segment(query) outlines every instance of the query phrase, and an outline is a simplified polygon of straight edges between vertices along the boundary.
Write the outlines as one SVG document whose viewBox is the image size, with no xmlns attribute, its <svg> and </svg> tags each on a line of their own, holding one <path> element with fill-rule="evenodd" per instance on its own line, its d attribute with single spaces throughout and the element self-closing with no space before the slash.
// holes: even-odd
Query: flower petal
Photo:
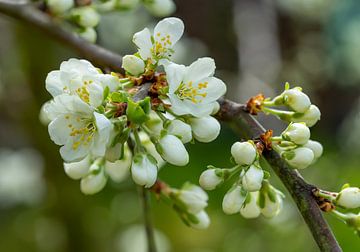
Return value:
<svg viewBox="0 0 360 252">
<path fill-rule="evenodd" d="M 201 80 L 196 84 L 198 85 L 200 83 L 207 83 L 207 87 L 202 89 L 202 93 L 206 93 L 206 98 L 205 96 L 201 102 L 202 103 L 213 103 L 226 93 L 226 87 L 225 83 L 221 80 L 215 77 L 209 77 Z"/>
<path fill-rule="evenodd" d="M 153 45 L 151 41 L 151 35 L 149 29 L 145 28 L 142 31 L 135 33 L 133 37 L 133 41 L 138 48 L 139 50 L 140 56 L 145 60 L 149 58 L 151 58 L 151 50 Z"/>
<path fill-rule="evenodd" d="M 186 68 L 184 65 L 181 65 L 173 63 L 165 66 L 165 70 L 167 79 L 169 86 L 169 93 L 172 94 L 177 90 L 182 81 L 183 80 Z"/>
<path fill-rule="evenodd" d="M 47 91 L 54 97 L 58 95 L 63 94 L 64 92 L 67 88 L 60 79 L 60 71 L 56 70 L 58 71 L 51 71 L 47 76 L 46 81 L 45 79 L 46 87 Z"/>
<path fill-rule="evenodd" d="M 89 93 L 89 104 L 95 108 L 96 108 L 101 105 L 103 100 L 103 96 L 104 90 L 102 86 L 94 83 L 91 84 L 86 87 Z"/>
<path fill-rule="evenodd" d="M 155 41 L 159 41 L 160 42 L 162 38 L 167 38 L 169 39 L 171 43 L 171 47 L 180 39 L 183 34 L 184 30 L 184 23 L 179 18 L 169 17 L 171 18 L 166 18 L 162 20 L 155 26 L 154 33 L 154 37 Z"/>
<path fill-rule="evenodd" d="M 51 139 L 55 144 L 60 145 L 64 145 L 70 137 L 71 129 L 72 128 L 68 127 L 71 115 L 60 115 L 57 117 L 51 122 L 50 123 L 48 127 L 48 131 Z"/>
<path fill-rule="evenodd" d="M 200 58 L 194 62 L 188 67 L 185 75 L 184 82 L 188 82 L 190 81 L 195 82 L 202 79 L 212 76 L 214 73 L 216 68 L 215 63 L 213 59 L 208 57 L 203 57 L 205 58 Z"/>
</svg>

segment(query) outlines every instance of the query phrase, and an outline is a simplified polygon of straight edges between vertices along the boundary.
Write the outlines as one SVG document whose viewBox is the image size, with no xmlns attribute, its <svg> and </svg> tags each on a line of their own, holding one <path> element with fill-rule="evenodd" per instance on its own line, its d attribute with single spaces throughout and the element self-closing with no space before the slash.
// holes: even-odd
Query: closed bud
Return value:
<svg viewBox="0 0 360 252">
<path fill-rule="evenodd" d="M 253 218 L 257 218 L 260 214 L 261 212 L 260 208 L 257 203 L 258 199 L 259 192 L 250 192 L 247 196 L 246 201 L 242 208 L 240 210 L 240 214 L 245 218 L 249 219 Z"/>
<path fill-rule="evenodd" d="M 147 188 L 151 187 L 156 181 L 157 175 L 157 168 L 156 161 L 151 155 L 142 153 L 140 154 L 136 154 L 133 159 L 131 169 L 132 177 L 136 184 L 143 186 Z"/>
<path fill-rule="evenodd" d="M 106 161 L 105 166 L 105 171 L 113 181 L 117 182 L 121 182 L 122 181 L 128 176 L 130 169 L 132 161 L 132 155 L 130 149 L 126 146 L 124 150 L 124 154 L 123 158 L 114 162 L 112 162 Z"/>
<path fill-rule="evenodd" d="M 336 204 L 345 208 L 347 208 L 351 209 L 360 207 L 360 189 L 356 187 L 349 187 L 340 191 L 336 199 Z"/>
<path fill-rule="evenodd" d="M 216 139 L 220 132 L 220 123 L 214 118 L 210 116 L 206 116 L 208 117 L 196 118 L 192 118 L 189 120 L 193 133 L 194 138 L 200 142 L 208 143 Z"/>
<path fill-rule="evenodd" d="M 47 0 L 46 2 L 47 6 L 50 10 L 52 13 L 57 14 L 62 14 L 67 11 L 73 7 L 74 7 L 74 0 Z"/>
<path fill-rule="evenodd" d="M 255 160 L 257 153 L 257 151 L 255 145 L 251 142 L 237 142 L 232 145 L 231 149 L 231 153 L 234 158 L 235 162 L 240 165 L 251 165 Z"/>
<path fill-rule="evenodd" d="M 290 141 L 298 145 L 302 145 L 306 143 L 307 143 L 310 138 L 310 131 L 308 127 L 303 123 L 291 123 L 287 128 L 282 134 L 282 138 L 285 140 Z"/>
<path fill-rule="evenodd" d="M 126 9 L 132 9 L 134 8 L 139 4 L 140 0 L 119 0 L 121 1 L 117 1 L 117 5 L 119 8 Z"/>
<path fill-rule="evenodd" d="M 222 206 L 224 213 L 229 214 L 234 214 L 239 212 L 246 198 L 246 196 L 243 192 L 241 186 L 237 185 L 236 186 L 230 189 L 225 195 L 223 199 Z"/>
<path fill-rule="evenodd" d="M 91 165 L 91 161 L 89 156 L 86 156 L 83 160 L 76 162 L 68 163 L 64 163 L 64 168 L 65 172 L 70 178 L 75 179 L 80 179 L 87 175 L 89 171 Z"/>
<path fill-rule="evenodd" d="M 207 213 L 204 210 L 196 214 L 195 215 L 196 219 L 197 217 L 198 222 L 197 223 L 193 223 L 189 224 L 194 228 L 199 229 L 205 229 L 209 227 L 210 223 L 210 219 Z"/>
<path fill-rule="evenodd" d="M 312 150 L 314 154 L 314 158 L 317 159 L 322 155 L 323 151 L 323 146 L 321 145 L 322 144 L 316 141 L 310 140 L 304 145 L 302 146 L 308 148 Z"/>
<path fill-rule="evenodd" d="M 282 152 L 281 155 L 289 164 L 291 166 L 296 169 L 303 169 L 307 167 L 313 162 L 314 158 L 314 154 L 312 150 L 308 148 L 304 147 L 300 147 L 293 150 L 287 151 Z"/>
<path fill-rule="evenodd" d="M 243 188 L 247 191 L 252 192 L 260 190 L 264 176 L 264 173 L 262 169 L 261 168 L 254 165 L 251 165 L 242 178 L 242 182 Z"/>
<path fill-rule="evenodd" d="M 281 195 L 275 192 L 274 198 L 270 198 L 268 194 L 265 194 L 264 197 L 264 208 L 261 208 L 261 212 L 265 217 L 270 218 L 274 217 L 279 214 L 280 210 L 281 212 L 283 202 L 282 197 Z"/>
<path fill-rule="evenodd" d="M 163 122 L 159 116 L 157 115 L 155 111 L 151 110 L 149 114 L 149 121 L 148 119 L 145 123 L 145 125 L 151 132 L 151 133 L 157 136 L 160 136 L 160 134 L 163 129 Z"/>
<path fill-rule="evenodd" d="M 158 169 L 159 169 L 164 165 L 167 163 L 165 162 L 157 151 L 155 146 L 151 141 L 149 137 L 146 133 L 142 132 L 139 132 L 139 135 L 141 142 L 142 145 L 151 156 L 154 157 L 157 162 Z"/>
<path fill-rule="evenodd" d="M 318 120 L 319 122 L 321 115 L 321 113 L 318 107 L 314 105 L 311 105 L 308 110 L 303 113 L 305 114 L 301 114 L 299 115 L 295 114 L 291 119 L 292 122 L 303 122 L 309 127 L 311 127 L 315 125 Z"/>
<path fill-rule="evenodd" d="M 123 56 L 122 67 L 130 74 L 134 76 L 138 76 L 143 73 L 144 73 L 145 69 L 145 64 L 143 60 L 138 57 L 137 57 L 134 55 L 125 55 L 124 58 Z"/>
<path fill-rule="evenodd" d="M 178 199 L 182 201 L 186 206 L 189 213 L 196 214 L 202 211 L 206 207 L 207 207 L 208 196 L 206 192 L 200 187 L 192 184 L 185 184 L 183 188 L 182 189 L 178 191 Z"/>
<path fill-rule="evenodd" d="M 94 194 L 100 191 L 105 187 L 107 180 L 104 173 L 102 169 L 96 172 L 93 172 L 88 175 L 81 180 L 80 187 L 81 191 L 85 194 L 90 195 Z"/>
<path fill-rule="evenodd" d="M 214 106 L 212 111 L 211 114 L 212 115 L 214 115 L 218 113 L 220 109 L 220 104 L 218 102 L 214 102 Z"/>
<path fill-rule="evenodd" d="M 217 171 L 221 171 L 221 169 L 210 169 L 206 170 L 201 174 L 199 179 L 199 183 L 202 188 L 206 190 L 212 190 L 214 189 L 220 184 L 224 181 L 224 179 L 221 175 L 219 176 L 218 177 Z"/>
<path fill-rule="evenodd" d="M 189 161 L 189 155 L 180 139 L 175 136 L 171 135 L 166 135 L 160 139 L 159 142 L 160 148 L 161 146 L 162 153 L 160 153 L 164 160 L 165 160 L 171 164 L 179 166 L 183 166 L 187 164 Z"/>
<path fill-rule="evenodd" d="M 85 27 L 93 27 L 97 26 L 100 20 L 100 17 L 96 10 L 90 6 L 87 6 L 83 7 L 79 7 L 75 9 L 72 10 L 71 14 L 74 19 L 80 26 Z"/>
<path fill-rule="evenodd" d="M 163 17 L 168 16 L 174 12 L 176 8 L 176 6 L 173 1 L 174 0 L 152 0 L 154 1 L 149 1 L 145 3 L 145 6 L 152 15 L 159 17 Z"/>
<path fill-rule="evenodd" d="M 181 138 L 182 143 L 185 143 L 183 144 L 190 142 L 192 139 L 192 133 L 190 125 L 180 120 L 175 119 L 175 120 L 170 121 L 170 122 L 167 128 L 169 134 L 177 136 Z"/>
<path fill-rule="evenodd" d="M 308 110 L 311 104 L 311 102 L 308 96 L 302 92 L 300 88 L 293 88 L 291 89 L 285 90 L 282 95 L 283 95 L 284 100 L 284 104 L 288 106 L 294 110 L 294 111 L 299 113 L 303 113 Z"/>
<path fill-rule="evenodd" d="M 97 39 L 97 34 L 94 28 L 90 27 L 88 27 L 83 29 L 79 31 L 78 30 L 78 35 L 82 38 L 91 43 L 95 43 Z"/>
</svg>

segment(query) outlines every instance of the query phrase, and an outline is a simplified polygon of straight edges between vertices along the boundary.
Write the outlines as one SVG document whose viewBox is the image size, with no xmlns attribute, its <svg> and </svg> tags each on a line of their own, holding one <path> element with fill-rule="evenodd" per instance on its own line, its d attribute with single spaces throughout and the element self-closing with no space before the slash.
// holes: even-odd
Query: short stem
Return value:
<svg viewBox="0 0 360 252">
<path fill-rule="evenodd" d="M 141 187 L 141 197 L 143 210 L 144 220 L 145 229 L 147 240 L 148 248 L 147 252 L 157 252 L 156 247 L 154 233 L 154 229 L 151 217 L 150 198 L 149 190 L 147 188 Z"/>
<path fill-rule="evenodd" d="M 293 114 L 293 112 L 281 110 L 268 108 L 266 107 L 262 107 L 262 111 L 266 113 L 272 114 L 278 116 L 289 115 Z"/>
<path fill-rule="evenodd" d="M 320 190 L 318 190 L 316 194 L 318 194 L 316 195 L 322 197 L 331 201 L 334 201 L 336 198 L 336 196 L 332 195 L 334 194 L 326 191 Z"/>
<path fill-rule="evenodd" d="M 282 141 L 283 140 L 281 136 L 273 136 L 275 137 L 271 137 L 271 141 Z"/>
<path fill-rule="evenodd" d="M 353 217 L 354 216 L 350 216 L 354 214 L 345 214 L 340 212 L 336 210 L 332 210 L 331 213 L 339 219 L 345 222 Z"/>
</svg>

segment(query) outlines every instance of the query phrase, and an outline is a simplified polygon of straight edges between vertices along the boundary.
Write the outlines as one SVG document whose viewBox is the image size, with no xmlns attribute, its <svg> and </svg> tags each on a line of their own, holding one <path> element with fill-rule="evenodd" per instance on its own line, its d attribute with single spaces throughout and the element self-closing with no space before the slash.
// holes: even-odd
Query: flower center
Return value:
<svg viewBox="0 0 360 252">
<path fill-rule="evenodd" d="M 81 87 L 77 88 L 75 92 L 77 93 L 77 94 L 84 102 L 89 103 L 89 92 L 87 88 L 88 86 L 89 85 L 94 81 L 90 80 L 88 81 L 83 81 L 83 85 Z"/>
<path fill-rule="evenodd" d="M 182 100 L 189 100 L 196 104 L 202 102 L 205 97 L 207 96 L 207 92 L 201 90 L 208 87 L 208 82 L 198 83 L 197 86 L 193 86 L 193 82 L 191 81 L 187 83 L 182 82 L 179 86 L 179 87 L 175 92 L 176 95 Z"/>
<path fill-rule="evenodd" d="M 93 137 L 96 130 L 96 128 L 95 124 L 87 119 L 83 119 L 77 116 L 76 120 L 78 123 L 82 121 L 83 121 L 82 126 L 84 127 L 76 127 L 69 121 L 69 124 L 67 125 L 71 130 L 69 136 L 73 138 L 74 140 L 72 147 L 73 150 L 77 150 L 81 144 L 82 145 L 87 146 L 91 141 Z M 70 120 L 70 117 L 71 116 L 66 116 L 64 117 L 68 120 Z"/>
<path fill-rule="evenodd" d="M 172 53 L 172 49 L 170 48 L 172 45 L 172 43 L 170 39 L 170 35 L 162 36 L 161 33 L 158 32 L 156 35 L 156 40 L 155 40 L 153 48 L 151 50 L 152 54 L 156 57 L 167 56 L 171 56 L 166 54 Z"/>
</svg>

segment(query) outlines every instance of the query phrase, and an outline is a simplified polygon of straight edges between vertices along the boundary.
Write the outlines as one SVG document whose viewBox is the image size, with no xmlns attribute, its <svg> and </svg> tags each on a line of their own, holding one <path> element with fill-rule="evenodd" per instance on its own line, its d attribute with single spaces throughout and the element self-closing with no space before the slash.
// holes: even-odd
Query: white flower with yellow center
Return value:
<svg viewBox="0 0 360 252">
<path fill-rule="evenodd" d="M 91 154 L 95 157 L 105 156 L 106 146 L 109 141 L 111 131 L 113 127 L 111 123 L 105 116 L 94 111 L 91 106 L 90 106 L 83 101 L 77 96 L 73 96 L 65 94 L 55 97 L 53 104 L 58 108 L 62 106 L 63 110 L 52 120 L 48 127 L 49 133 L 52 140 L 58 145 L 63 145 L 60 149 L 60 154 L 66 162 L 78 161 L 84 158 L 86 155 Z"/>
<path fill-rule="evenodd" d="M 77 95 L 85 102 L 95 108 L 102 104 L 103 98 L 103 93 L 106 86 L 113 92 L 117 87 L 119 82 L 117 77 L 107 74 L 103 74 L 89 62 L 85 60 L 69 59 L 68 61 L 64 61 L 60 66 L 60 70 L 51 71 L 46 78 L 46 90 L 54 97 L 63 94 Z"/>
<path fill-rule="evenodd" d="M 198 117 L 204 117 L 210 115 L 216 105 L 216 100 L 226 93 L 226 87 L 224 82 L 217 78 L 213 77 L 216 68 L 214 60 L 210 58 L 200 58 L 189 66 L 180 65 L 173 63 L 165 64 L 165 70 L 169 87 L 169 91 L 168 95 L 171 105 L 171 110 L 178 115 L 184 115 L 189 114 Z"/>
<path fill-rule="evenodd" d="M 142 59 L 145 60 L 151 59 L 154 64 L 161 59 L 169 59 L 173 52 L 173 47 L 183 34 L 184 28 L 183 21 L 177 18 L 171 17 L 162 20 L 155 26 L 153 35 L 152 36 L 148 28 L 146 28 L 139 32 L 135 33 L 133 37 L 133 41 L 139 49 L 139 53 Z"/>
</svg>

